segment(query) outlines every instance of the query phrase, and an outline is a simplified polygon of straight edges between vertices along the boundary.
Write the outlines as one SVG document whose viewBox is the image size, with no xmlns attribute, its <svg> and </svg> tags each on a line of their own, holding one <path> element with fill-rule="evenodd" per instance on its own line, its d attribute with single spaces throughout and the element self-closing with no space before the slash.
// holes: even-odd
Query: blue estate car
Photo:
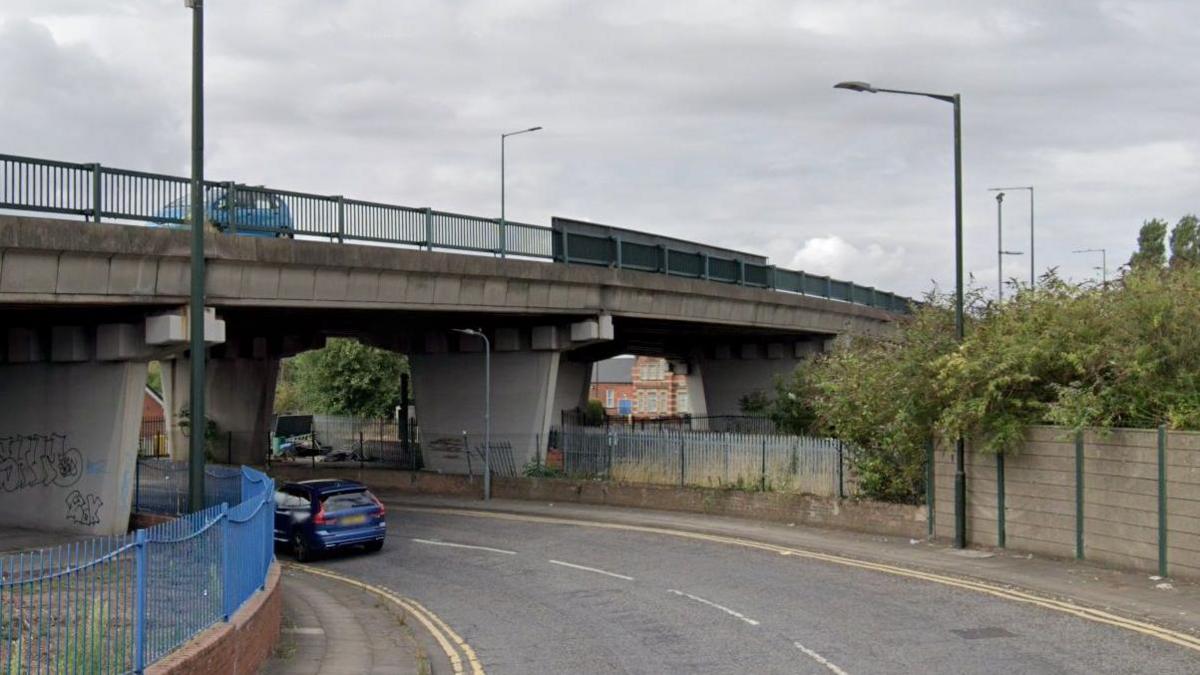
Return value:
<svg viewBox="0 0 1200 675">
<path fill-rule="evenodd" d="M 221 231 L 233 230 L 240 235 L 260 237 L 287 237 L 293 234 L 293 222 L 287 203 L 274 194 L 254 189 L 235 189 L 233 199 L 232 210 L 226 189 L 218 188 L 207 191 L 206 219 Z M 186 220 L 190 215 L 190 196 L 185 196 L 171 202 L 161 209 L 149 223 L 155 227 L 187 228 L 186 224 L 170 222 L 174 220 Z"/>
<path fill-rule="evenodd" d="M 274 530 L 275 543 L 290 547 L 296 559 L 301 562 L 309 561 L 315 554 L 339 548 L 362 545 L 370 552 L 381 550 L 386 532 L 385 507 L 361 482 L 336 479 L 320 479 L 285 484 L 276 490 L 275 499 L 276 508 Z"/>
</svg>

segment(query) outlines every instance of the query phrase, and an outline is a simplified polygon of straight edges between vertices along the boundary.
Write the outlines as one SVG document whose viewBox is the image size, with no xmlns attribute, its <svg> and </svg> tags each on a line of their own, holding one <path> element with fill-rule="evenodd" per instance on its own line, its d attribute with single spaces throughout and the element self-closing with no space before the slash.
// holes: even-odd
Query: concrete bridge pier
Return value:
<svg viewBox="0 0 1200 675">
<path fill-rule="evenodd" d="M 269 448 L 269 436 L 279 364 L 279 358 L 219 357 L 209 359 L 206 366 L 206 388 L 207 416 L 216 425 L 217 435 L 208 443 L 212 461 L 219 463 L 257 464 L 263 461 Z M 189 454 L 190 421 L 179 414 L 190 406 L 191 358 L 178 357 L 162 363 L 164 396 L 168 442 L 168 453 L 173 460 L 187 461 Z"/>
<path fill-rule="evenodd" d="M 0 349 L 0 518 L 5 524 L 51 531 L 67 531 L 98 535 L 117 534 L 126 531 L 131 506 L 143 396 L 149 356 L 141 324 L 106 324 L 89 326 L 11 327 L 0 332 L 7 341 Z"/>
<path fill-rule="evenodd" d="M 685 364 L 672 364 L 676 371 L 687 376 L 692 412 L 696 417 L 742 415 L 741 403 L 744 397 L 759 393 L 772 394 L 777 378 L 789 376 L 801 362 L 822 350 L 824 340 L 814 339 L 800 341 L 732 344 L 717 345 L 701 351 Z"/>
<path fill-rule="evenodd" d="M 493 347 L 491 362 L 491 441 L 497 467 L 511 455 L 513 468 L 519 472 L 525 464 L 544 454 L 550 428 L 559 421 L 562 411 L 585 406 L 591 371 L 590 363 L 570 361 L 569 350 L 596 339 L 611 339 L 611 322 L 601 328 L 599 338 L 582 336 L 578 330 L 563 326 L 541 326 L 530 328 L 499 328 L 489 332 Z M 424 344 L 410 356 L 423 459 L 428 469 L 448 473 L 480 475 L 484 442 L 484 366 L 483 343 L 478 337 L 434 332 L 424 335 Z"/>
</svg>

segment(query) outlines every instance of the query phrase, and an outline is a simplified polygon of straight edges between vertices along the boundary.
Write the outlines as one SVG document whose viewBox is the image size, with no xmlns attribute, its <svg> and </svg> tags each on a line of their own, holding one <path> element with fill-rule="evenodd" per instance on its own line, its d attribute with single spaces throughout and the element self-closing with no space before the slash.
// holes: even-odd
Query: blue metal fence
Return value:
<svg viewBox="0 0 1200 675">
<path fill-rule="evenodd" d="M 240 468 L 239 501 L 233 506 L 222 503 L 163 524 L 126 535 L 99 538 L 47 549 L 0 556 L 0 673 L 139 673 L 210 626 L 229 617 L 264 585 L 273 559 L 274 485 L 270 478 L 252 469 Z"/>
<path fill-rule="evenodd" d="M 399 245 L 434 250 L 463 251 L 629 269 L 769 289 L 875 307 L 898 313 L 908 312 L 911 299 L 853 283 L 762 264 L 763 258 L 748 260 L 712 256 L 568 230 L 461 214 L 261 187 L 226 181 L 205 181 L 207 217 L 226 231 L 324 238 L 334 241 Z M 81 216 L 96 221 L 111 219 L 173 225 L 186 223 L 189 180 L 184 177 L 0 154 L 0 208 Z"/>
</svg>

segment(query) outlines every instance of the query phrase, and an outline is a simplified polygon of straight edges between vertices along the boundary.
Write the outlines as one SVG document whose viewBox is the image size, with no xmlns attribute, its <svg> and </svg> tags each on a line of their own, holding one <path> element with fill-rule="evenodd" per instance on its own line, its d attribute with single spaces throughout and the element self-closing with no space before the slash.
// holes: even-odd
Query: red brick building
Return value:
<svg viewBox="0 0 1200 675">
<path fill-rule="evenodd" d="M 670 372 L 666 359 L 651 357 L 631 357 L 625 356 L 598 362 L 594 366 L 590 398 L 601 402 L 609 415 L 631 415 L 635 418 L 651 418 L 681 415 L 690 413 L 689 395 L 686 377 Z"/>
</svg>

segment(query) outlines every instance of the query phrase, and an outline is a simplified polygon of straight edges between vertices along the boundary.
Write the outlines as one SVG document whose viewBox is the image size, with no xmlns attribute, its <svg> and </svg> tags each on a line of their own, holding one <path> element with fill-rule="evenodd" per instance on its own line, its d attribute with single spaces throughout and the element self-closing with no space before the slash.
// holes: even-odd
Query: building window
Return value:
<svg viewBox="0 0 1200 675">
<path fill-rule="evenodd" d="M 643 412 L 650 413 L 658 413 L 658 400 L 655 392 L 641 392 L 644 399 L 644 404 L 642 407 Z"/>
<path fill-rule="evenodd" d="M 690 412 L 689 407 L 688 392 L 682 391 L 677 393 L 676 400 L 676 412 L 679 414 L 686 414 Z"/>
<path fill-rule="evenodd" d="M 660 391 L 658 394 L 658 409 L 664 414 L 669 412 L 669 399 L 667 391 Z"/>
<path fill-rule="evenodd" d="M 605 393 L 605 407 L 610 409 L 615 406 L 615 391 L 612 389 L 607 389 Z"/>
</svg>

